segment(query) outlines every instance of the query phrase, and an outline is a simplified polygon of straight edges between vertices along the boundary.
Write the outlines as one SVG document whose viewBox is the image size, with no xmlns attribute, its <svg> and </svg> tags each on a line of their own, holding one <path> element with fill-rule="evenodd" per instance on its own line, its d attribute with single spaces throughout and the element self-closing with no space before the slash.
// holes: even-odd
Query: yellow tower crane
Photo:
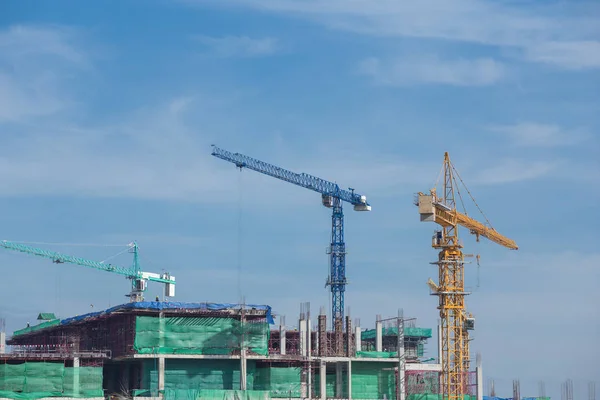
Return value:
<svg viewBox="0 0 600 400">
<path fill-rule="evenodd" d="M 477 239 L 481 236 L 510 249 L 517 250 L 518 246 L 514 241 L 498 233 L 484 216 L 486 224 L 478 222 L 464 213 L 457 211 L 455 195 L 462 202 L 462 197 L 455 179 L 462 180 L 450 160 L 446 151 L 442 171 L 444 177 L 442 197 L 438 195 L 435 187 L 427 194 L 419 192 L 416 201 L 419 210 L 421 221 L 435 222 L 443 228 L 435 233 L 432 240 L 432 247 L 440 250 L 438 261 L 431 263 L 439 266 L 439 280 L 437 284 L 430 279 L 427 283 L 433 294 L 438 296 L 441 322 L 442 366 L 441 392 L 444 398 L 449 400 L 462 399 L 467 392 L 469 365 L 470 367 L 469 344 L 469 331 L 474 329 L 474 317 L 465 311 L 465 296 L 469 293 L 465 292 L 464 267 L 464 259 L 466 255 L 462 253 L 458 235 L 458 227 L 462 226 L 469 229 L 470 233 L 476 235 Z M 477 204 L 471 196 L 472 201 Z"/>
</svg>

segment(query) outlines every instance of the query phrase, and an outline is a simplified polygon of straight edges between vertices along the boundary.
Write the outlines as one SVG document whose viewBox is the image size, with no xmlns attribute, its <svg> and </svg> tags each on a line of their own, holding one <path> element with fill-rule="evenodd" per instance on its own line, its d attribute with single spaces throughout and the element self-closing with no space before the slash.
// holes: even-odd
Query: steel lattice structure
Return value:
<svg viewBox="0 0 600 400">
<path fill-rule="evenodd" d="M 432 281 L 428 282 L 433 294 L 439 297 L 439 306 L 442 329 L 441 339 L 442 347 L 442 377 L 441 392 L 447 400 L 462 399 L 469 391 L 469 383 L 468 376 L 470 364 L 469 340 L 469 330 L 474 330 L 474 317 L 466 313 L 465 296 L 469 294 L 465 290 L 464 265 L 464 256 L 458 233 L 458 226 L 465 227 L 478 238 L 482 236 L 515 251 L 518 247 L 514 241 L 500 234 L 494 229 L 479 222 L 464 214 L 457 211 L 456 194 L 462 200 L 454 174 L 458 174 L 450 161 L 449 154 L 445 153 L 443 168 L 443 184 L 442 197 L 438 197 L 435 187 L 429 194 L 419 193 L 417 203 L 422 221 L 435 222 L 442 226 L 442 231 L 436 231 L 432 241 L 432 247 L 440 251 L 438 261 L 431 263 L 438 266 L 439 280 L 437 284 Z"/>
<path fill-rule="evenodd" d="M 321 193 L 323 205 L 332 209 L 332 222 L 331 241 L 329 250 L 330 258 L 330 272 L 326 285 L 331 287 L 332 299 L 332 322 L 335 326 L 335 320 L 342 320 L 344 316 L 344 294 L 347 283 L 346 276 L 346 251 L 344 237 L 344 218 L 342 206 L 343 200 L 353 205 L 355 211 L 371 211 L 371 206 L 366 202 L 366 197 L 355 193 L 353 189 L 343 190 L 335 183 L 304 173 L 296 173 L 239 153 L 233 153 L 213 146 L 212 155 L 234 164 L 240 169 L 247 168 L 266 175 Z"/>
</svg>

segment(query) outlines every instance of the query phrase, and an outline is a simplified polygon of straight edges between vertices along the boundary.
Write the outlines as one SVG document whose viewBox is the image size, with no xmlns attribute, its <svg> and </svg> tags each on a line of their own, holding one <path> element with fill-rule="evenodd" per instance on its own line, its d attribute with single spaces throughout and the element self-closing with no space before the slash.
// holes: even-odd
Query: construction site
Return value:
<svg viewBox="0 0 600 400">
<path fill-rule="evenodd" d="M 176 277 L 164 272 L 159 274 L 141 271 L 136 244 L 132 243 L 133 265 L 125 268 L 6 241 L 0 243 L 2 248 L 52 260 L 56 264 L 69 263 L 125 276 L 131 280 L 130 302 L 97 312 L 61 319 L 50 313 L 39 313 L 38 323 L 13 332 L 8 339 L 2 331 L 0 354 L 0 398 L 25 399 L 54 397 L 83 398 L 126 397 L 180 399 L 284 399 L 295 398 L 344 399 L 484 399 L 481 359 L 471 355 L 469 332 L 475 329 L 475 318 L 466 311 L 462 245 L 458 238 L 458 226 L 510 249 L 517 249 L 516 243 L 500 234 L 487 223 L 481 223 L 457 210 L 457 174 L 446 153 L 444 160 L 441 192 L 419 193 L 415 201 L 421 220 L 440 224 L 432 238 L 431 246 L 439 251 L 439 258 L 434 263 L 439 269 L 439 282 L 429 281 L 430 294 L 439 297 L 440 326 L 422 328 L 414 317 L 406 318 L 401 308 L 396 316 L 387 319 L 377 315 L 375 326 L 365 327 L 345 313 L 346 259 L 342 202 L 351 203 L 356 211 L 368 211 L 372 208 L 364 196 L 307 174 L 297 174 L 246 156 L 214 147 L 212 155 L 232 163 L 320 193 L 323 205 L 333 210 L 330 248 L 330 274 L 327 282 L 332 294 L 332 309 L 312 312 L 309 303 L 300 304 L 300 313 L 287 326 L 285 316 L 272 314 L 271 305 L 195 303 L 174 302 Z M 165 284 L 165 300 L 148 301 L 144 296 L 148 281 Z"/>
</svg>

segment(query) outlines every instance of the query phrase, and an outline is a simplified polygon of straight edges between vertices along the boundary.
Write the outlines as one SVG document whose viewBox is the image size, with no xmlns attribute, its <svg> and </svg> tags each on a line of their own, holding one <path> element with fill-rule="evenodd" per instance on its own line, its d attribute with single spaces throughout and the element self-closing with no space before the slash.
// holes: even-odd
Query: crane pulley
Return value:
<svg viewBox="0 0 600 400">
<path fill-rule="evenodd" d="M 143 301 L 143 294 L 146 290 L 148 281 L 157 282 L 165 284 L 165 297 L 173 297 L 175 294 L 175 277 L 167 273 L 160 274 L 141 271 L 139 261 L 138 246 L 136 242 L 133 242 L 128 245 L 130 251 L 133 255 L 133 265 L 130 267 L 126 267 L 89 260 L 82 258 L 33 247 L 5 240 L 1 240 L 0 245 L 4 249 L 16 251 L 49 259 L 56 264 L 69 263 L 121 275 L 132 281 L 132 285 L 131 292 L 127 295 L 131 302 Z"/>
</svg>

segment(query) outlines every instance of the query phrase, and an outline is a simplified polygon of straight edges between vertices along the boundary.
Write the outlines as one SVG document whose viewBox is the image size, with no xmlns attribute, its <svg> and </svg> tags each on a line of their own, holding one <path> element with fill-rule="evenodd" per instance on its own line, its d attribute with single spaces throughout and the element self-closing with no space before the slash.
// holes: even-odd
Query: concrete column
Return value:
<svg viewBox="0 0 600 400">
<path fill-rule="evenodd" d="M 312 355 L 313 344 L 312 341 L 312 325 L 310 319 L 307 319 L 306 324 L 306 336 L 307 350 L 307 354 L 305 355 L 309 356 Z"/>
<path fill-rule="evenodd" d="M 476 397 L 477 400 L 483 400 L 483 377 L 482 368 L 481 355 L 477 353 L 476 360 L 476 382 L 477 386 Z"/>
<path fill-rule="evenodd" d="M 355 329 L 355 342 L 356 352 L 361 351 L 362 351 L 361 333 L 361 329 L 360 326 L 356 326 Z"/>
<path fill-rule="evenodd" d="M 1 331 L 0 332 L 0 354 L 5 354 L 6 352 L 6 336 L 5 332 Z"/>
<path fill-rule="evenodd" d="M 162 311 L 159 314 L 159 349 L 165 348 L 164 347 L 165 336 L 166 324 L 166 320 Z"/>
<path fill-rule="evenodd" d="M 406 391 L 405 384 L 405 371 L 406 367 L 405 358 L 404 335 L 404 316 L 403 311 L 401 308 L 398 312 L 397 327 L 397 340 L 399 369 L 398 370 L 398 400 L 405 400 L 405 395 Z"/>
<path fill-rule="evenodd" d="M 281 355 L 285 355 L 286 353 L 286 329 L 284 325 L 280 326 L 280 353 Z"/>
<path fill-rule="evenodd" d="M 159 392 L 164 390 L 165 382 L 165 360 L 164 356 L 159 355 L 158 358 L 158 390 Z"/>
<path fill-rule="evenodd" d="M 78 395 L 80 392 L 80 361 L 79 357 L 74 357 L 73 362 L 73 389 L 74 395 Z"/>
<path fill-rule="evenodd" d="M 352 399 L 352 361 L 350 360 L 348 360 L 348 369 L 347 373 L 348 387 L 348 397 L 347 397 L 349 400 Z"/>
<path fill-rule="evenodd" d="M 340 361 L 336 362 L 336 398 L 342 398 L 342 385 L 343 381 L 342 376 L 342 366 Z"/>
<path fill-rule="evenodd" d="M 326 386 L 326 363 L 322 360 L 321 359 L 320 366 L 320 397 L 322 400 L 326 400 L 327 395 Z"/>
<path fill-rule="evenodd" d="M 299 322 L 299 335 L 300 355 L 305 356 L 307 355 L 306 347 L 306 320 L 302 318 Z"/>
<path fill-rule="evenodd" d="M 247 384 L 247 368 L 246 349 L 244 348 L 241 349 L 240 358 L 240 390 L 246 390 Z"/>
<path fill-rule="evenodd" d="M 307 348 L 308 367 L 307 374 L 307 396 L 309 400 L 312 398 L 312 390 L 313 392 L 312 383 L 312 364 L 311 360 L 312 350 L 312 336 L 310 316 L 310 312 L 309 310 L 306 323 L 307 329 L 307 336 L 306 340 L 307 344 L 306 348 Z"/>
<path fill-rule="evenodd" d="M 383 328 L 381 320 L 380 322 L 380 318 L 378 315 L 376 323 L 376 338 L 375 343 L 376 351 L 378 352 L 382 352 L 382 336 Z"/>
</svg>

